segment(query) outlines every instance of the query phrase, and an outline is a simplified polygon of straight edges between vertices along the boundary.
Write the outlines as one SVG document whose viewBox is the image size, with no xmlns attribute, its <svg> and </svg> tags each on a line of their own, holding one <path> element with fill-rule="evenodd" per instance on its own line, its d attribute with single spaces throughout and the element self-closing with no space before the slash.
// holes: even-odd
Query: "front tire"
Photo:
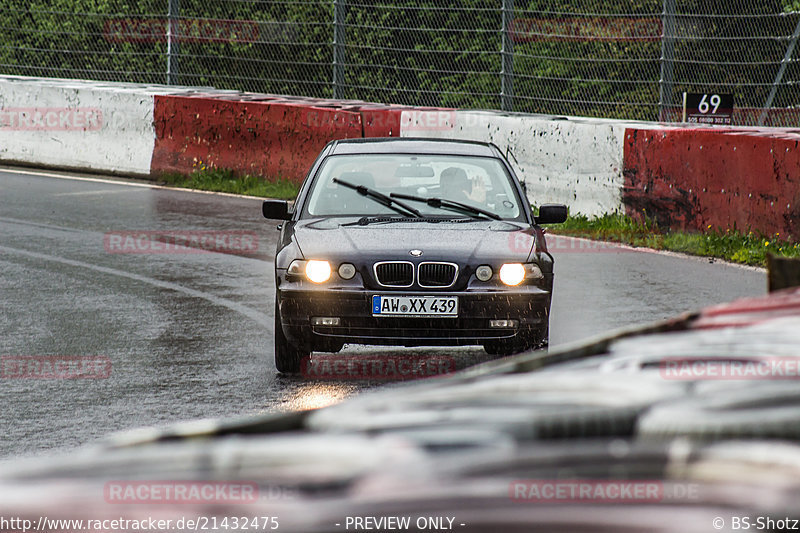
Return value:
<svg viewBox="0 0 800 533">
<path fill-rule="evenodd" d="M 300 372 L 303 359 L 309 357 L 310 353 L 302 350 L 294 346 L 286 337 L 283 331 L 278 302 L 276 300 L 275 309 L 274 355 L 276 369 L 281 373 L 290 374 L 296 374 Z"/>
</svg>

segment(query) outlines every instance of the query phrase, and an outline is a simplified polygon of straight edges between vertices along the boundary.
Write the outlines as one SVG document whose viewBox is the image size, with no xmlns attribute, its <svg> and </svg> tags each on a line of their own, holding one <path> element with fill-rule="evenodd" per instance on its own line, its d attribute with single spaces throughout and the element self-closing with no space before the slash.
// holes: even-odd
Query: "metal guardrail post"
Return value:
<svg viewBox="0 0 800 533">
<path fill-rule="evenodd" d="M 513 98 L 514 94 L 513 77 L 514 73 L 513 68 L 513 41 L 511 35 L 513 16 L 514 4 L 513 0 L 503 0 L 502 13 L 502 32 L 501 55 L 501 109 L 504 111 L 513 111 Z"/>
<path fill-rule="evenodd" d="M 662 37 L 661 70 L 659 85 L 659 112 L 658 121 L 666 121 L 667 115 L 672 106 L 673 100 L 673 82 L 674 54 L 676 30 L 675 19 L 675 0 L 663 0 L 662 29 Z"/>
<path fill-rule="evenodd" d="M 769 109 L 771 108 L 777 91 L 778 86 L 782 80 L 786 70 L 787 66 L 791 60 L 795 47 L 800 36 L 800 19 L 791 38 L 791 40 L 784 57 L 771 89 L 758 120 L 758 126 L 763 126 Z"/>
<path fill-rule="evenodd" d="M 168 15 L 167 38 L 167 85 L 177 85 L 179 77 L 179 43 L 180 39 L 179 32 L 179 25 L 180 9 L 179 0 L 168 0 Z"/>
<path fill-rule="evenodd" d="M 344 90 L 345 44 L 345 32 L 346 0 L 334 0 L 333 39 L 333 72 L 332 76 L 333 96 L 334 100 L 343 98 Z"/>
</svg>

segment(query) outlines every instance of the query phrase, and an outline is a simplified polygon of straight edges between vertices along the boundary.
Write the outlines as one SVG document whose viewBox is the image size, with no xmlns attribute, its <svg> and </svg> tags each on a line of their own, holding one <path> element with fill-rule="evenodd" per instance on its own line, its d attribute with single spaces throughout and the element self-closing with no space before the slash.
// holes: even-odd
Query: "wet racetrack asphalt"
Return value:
<svg viewBox="0 0 800 533">
<path fill-rule="evenodd" d="M 260 200 L 144 186 L 54 178 L 32 170 L 0 169 L 0 303 L 0 354 L 4 357 L 35 356 L 98 356 L 111 361 L 111 373 L 105 379 L 0 379 L 2 401 L 0 458 L 61 451 L 97 440 L 112 431 L 193 419 L 315 407 L 333 403 L 371 388 L 393 386 L 383 381 L 363 382 L 303 379 L 276 375 L 272 358 L 274 280 L 272 266 L 276 239 L 275 222 L 261 218 Z M 765 293 L 765 275 L 755 270 L 696 259 L 642 252 L 611 246 L 588 246 L 572 239 L 550 236 L 556 275 L 551 321 L 551 347 L 615 328 L 657 320 L 714 303 Z M 255 254 L 203 253 L 109 253 L 106 233 L 135 230 L 253 232 L 259 239 Z M 490 359 L 481 349 L 347 347 L 344 353 L 384 354 L 391 351 L 422 355 L 446 353 L 456 359 L 459 369 Z"/>
</svg>

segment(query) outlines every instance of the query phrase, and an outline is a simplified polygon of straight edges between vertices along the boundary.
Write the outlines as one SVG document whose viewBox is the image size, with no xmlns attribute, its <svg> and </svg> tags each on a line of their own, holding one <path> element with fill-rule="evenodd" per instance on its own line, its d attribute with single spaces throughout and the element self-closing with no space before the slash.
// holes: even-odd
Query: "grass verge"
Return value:
<svg viewBox="0 0 800 533">
<path fill-rule="evenodd" d="M 765 267 L 767 253 L 785 257 L 800 257 L 800 245 L 777 234 L 769 236 L 750 231 L 746 233 L 733 229 L 722 230 L 709 227 L 705 233 L 661 231 L 652 220 L 637 221 L 626 215 L 618 214 L 609 214 L 591 219 L 582 215 L 572 216 L 563 224 L 547 226 L 549 233 L 624 243 L 636 247 L 642 247 L 679 252 L 694 255 L 718 258 L 737 263 Z"/>
<path fill-rule="evenodd" d="M 230 169 L 199 169 L 188 175 L 176 173 L 162 174 L 159 180 L 170 186 L 182 188 L 239 194 L 253 196 L 291 200 L 295 198 L 299 189 L 298 185 L 284 178 L 270 180 L 250 175 L 238 176 Z"/>
</svg>

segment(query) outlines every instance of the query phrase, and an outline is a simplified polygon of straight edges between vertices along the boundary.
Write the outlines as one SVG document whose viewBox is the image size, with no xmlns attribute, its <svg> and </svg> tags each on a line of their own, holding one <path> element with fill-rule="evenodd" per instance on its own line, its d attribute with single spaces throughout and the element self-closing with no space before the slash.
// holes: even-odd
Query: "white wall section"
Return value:
<svg viewBox="0 0 800 533">
<path fill-rule="evenodd" d="M 572 118 L 473 111 L 403 111 L 401 121 L 401 137 L 461 138 L 495 143 L 503 153 L 510 151 L 508 158 L 521 180 L 526 181 L 531 202 L 537 205 L 548 203 L 562 203 L 568 205 L 572 213 L 596 215 L 622 210 L 621 193 L 623 182 L 623 142 L 625 129 L 631 123 L 609 120 Z"/>
<path fill-rule="evenodd" d="M 149 175 L 155 137 L 153 122 L 153 91 L 140 85 L 5 76 L 0 78 L 0 160 L 68 169 L 82 169 L 124 174 Z"/>
</svg>

